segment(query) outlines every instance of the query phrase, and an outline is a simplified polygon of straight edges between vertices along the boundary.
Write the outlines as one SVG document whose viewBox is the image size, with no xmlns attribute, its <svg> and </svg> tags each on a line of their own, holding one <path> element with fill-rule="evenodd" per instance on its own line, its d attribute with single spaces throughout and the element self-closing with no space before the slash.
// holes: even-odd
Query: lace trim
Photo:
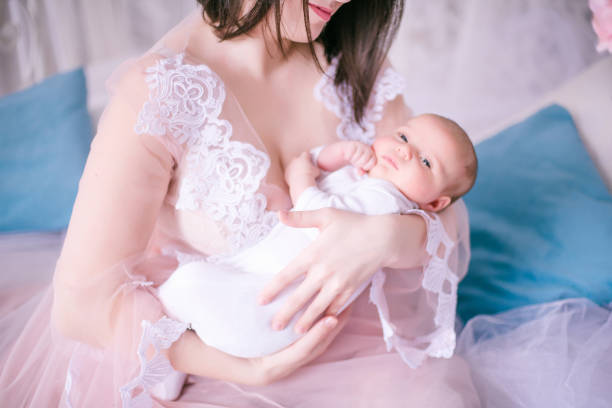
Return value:
<svg viewBox="0 0 612 408">
<path fill-rule="evenodd" d="M 231 252 L 254 244 L 264 237 L 278 221 L 273 212 L 266 211 L 267 201 L 265 195 L 257 191 L 270 166 L 270 158 L 250 144 L 230 140 L 233 126 L 227 121 L 219 118 L 226 95 L 225 87 L 221 79 L 207 66 L 183 64 L 183 53 L 161 60 L 146 70 L 146 80 L 150 91 L 149 98 L 140 111 L 135 129 L 138 134 L 146 133 L 159 136 L 171 135 L 177 143 L 186 145 L 186 172 L 179 188 L 178 198 L 175 208 L 181 210 L 200 210 L 215 221 L 224 224 L 227 233 Z"/>
<path fill-rule="evenodd" d="M 320 101 L 341 120 L 336 130 L 337 136 L 344 140 L 357 140 L 369 144 L 373 143 L 375 136 L 375 123 L 382 119 L 383 112 L 385 103 L 390 101 L 403 93 L 406 87 L 406 80 L 390 66 L 379 76 L 374 86 L 370 100 L 366 108 L 361 127 L 353 118 L 353 106 L 350 93 L 345 89 L 338 89 L 334 84 L 338 61 L 336 57 L 331 63 L 326 73 L 315 86 L 314 93 L 316 99 Z"/>
<path fill-rule="evenodd" d="M 438 302 L 434 318 L 436 330 L 428 335 L 417 338 L 416 342 L 429 343 L 425 351 L 426 355 L 439 358 L 452 358 L 456 343 L 456 335 L 454 329 L 454 324 L 457 302 L 457 289 L 459 280 L 448 265 L 449 258 L 455 245 L 454 241 L 449 238 L 438 216 L 421 210 L 415 210 L 408 212 L 421 215 L 425 220 L 427 224 L 428 235 L 426 249 L 431 258 L 424 269 L 422 287 L 437 296 Z M 443 254 L 438 254 L 443 247 Z"/>
<path fill-rule="evenodd" d="M 448 260 L 455 244 L 447 235 L 437 215 L 431 215 L 421 210 L 412 210 L 405 213 L 417 213 L 426 220 L 428 229 L 428 238 L 426 249 L 431 258 L 424 270 L 424 275 L 422 283 L 423 288 L 436 295 L 438 300 L 434 318 L 436 328 L 433 332 L 409 341 L 397 335 L 395 325 L 390 321 L 388 307 L 383 288 L 385 275 L 382 270 L 377 272 L 373 277 L 370 292 L 370 302 L 376 305 L 383 330 L 383 335 L 388 351 L 395 349 L 406 364 L 413 368 L 420 366 L 427 356 L 439 358 L 448 358 L 452 357 L 456 344 L 456 335 L 454 329 L 454 321 L 456 306 L 458 279 L 448 265 Z M 444 252 L 441 257 L 438 253 L 443 244 Z M 423 350 L 415 346 L 426 346 Z"/>
<path fill-rule="evenodd" d="M 437 296 L 438 302 L 434 318 L 436 328 L 433 332 L 415 339 L 407 340 L 396 334 L 396 327 L 390 320 L 388 306 L 383 287 L 386 278 L 385 271 L 379 270 L 373 276 L 369 296 L 369 301 L 376 306 L 383 331 L 383 337 L 388 351 L 395 349 L 406 364 L 413 368 L 420 366 L 427 356 L 439 358 L 448 358 L 452 357 L 456 344 L 456 335 L 454 329 L 454 319 L 456 310 L 457 288 L 459 280 L 448 265 L 448 261 L 455 244 L 447 235 L 437 215 L 431 215 L 421 210 L 417 209 L 404 212 L 421 215 L 426 221 L 428 230 L 428 237 L 426 249 L 431 258 L 424 268 L 424 275 L 422 283 L 423 288 Z M 440 257 L 439 252 L 443 247 L 444 253 Z"/>
<path fill-rule="evenodd" d="M 163 381 L 166 377 L 175 371 L 164 355 L 160 354 L 160 350 L 169 348 L 173 342 L 177 340 L 188 327 L 188 325 L 184 323 L 172 320 L 164 316 L 157 323 L 153 324 L 145 320 L 141 323 L 143 330 L 141 339 L 138 347 L 137 352 L 141 365 L 141 369 L 139 375 L 126 385 L 120 388 L 122 404 L 124 408 L 148 408 L 153 406 L 153 401 L 150 393 L 152 388 L 157 384 Z M 147 349 L 152 345 L 155 350 L 153 357 L 148 361 L 146 355 Z M 142 392 L 134 396 L 134 391 L 140 388 Z"/>
<path fill-rule="evenodd" d="M 396 350 L 404 362 L 411 368 L 417 368 L 424 360 L 426 356 L 424 351 L 415 347 L 414 343 L 410 342 L 396 334 L 396 327 L 391 321 L 389 315 L 389 311 L 383 287 L 386 278 L 385 274 L 381 269 L 374 274 L 371 284 L 369 296 L 369 301 L 376 306 L 383 331 L 383 337 L 386 345 L 387 351 Z"/>
</svg>

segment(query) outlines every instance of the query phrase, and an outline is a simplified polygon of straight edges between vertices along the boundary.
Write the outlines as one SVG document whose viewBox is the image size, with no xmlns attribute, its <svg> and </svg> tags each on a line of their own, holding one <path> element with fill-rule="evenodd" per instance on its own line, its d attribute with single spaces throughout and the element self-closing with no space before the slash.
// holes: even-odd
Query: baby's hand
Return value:
<svg viewBox="0 0 612 408">
<path fill-rule="evenodd" d="M 290 162 L 285 171 L 285 179 L 288 185 L 294 184 L 297 180 L 302 179 L 315 180 L 320 174 L 320 170 L 317 166 L 313 164 L 309 153 L 304 152 Z"/>
<path fill-rule="evenodd" d="M 376 158 L 374 152 L 370 146 L 364 143 L 355 141 L 346 142 L 346 147 L 344 153 L 345 160 L 358 169 L 361 174 L 362 174 L 372 169 L 376 163 Z"/>
</svg>

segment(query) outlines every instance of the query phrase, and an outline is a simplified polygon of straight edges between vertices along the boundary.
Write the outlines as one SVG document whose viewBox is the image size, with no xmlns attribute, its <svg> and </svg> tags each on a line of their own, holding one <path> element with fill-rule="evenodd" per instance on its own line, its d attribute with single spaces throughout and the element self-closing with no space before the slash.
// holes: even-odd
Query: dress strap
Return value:
<svg viewBox="0 0 612 408">
<path fill-rule="evenodd" d="M 315 98 L 323 103 L 325 107 L 334 113 L 341 120 L 336 129 L 337 136 L 343 140 L 354 140 L 369 144 L 373 143 L 375 136 L 375 124 L 382 119 L 384 108 L 386 103 L 393 100 L 404 92 L 406 88 L 406 82 L 402 75 L 391 67 L 386 67 L 378 77 L 373 88 L 361 125 L 354 120 L 352 97 L 346 88 L 339 88 L 334 85 L 334 80 L 337 68 L 338 58 L 334 58 L 327 70 L 315 87 L 314 92 Z"/>
</svg>

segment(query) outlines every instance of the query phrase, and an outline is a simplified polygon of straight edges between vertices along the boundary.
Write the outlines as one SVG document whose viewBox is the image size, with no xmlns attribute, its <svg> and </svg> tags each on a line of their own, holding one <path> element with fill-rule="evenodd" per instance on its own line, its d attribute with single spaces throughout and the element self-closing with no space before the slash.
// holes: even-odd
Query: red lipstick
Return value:
<svg viewBox="0 0 612 408">
<path fill-rule="evenodd" d="M 313 10 L 313 12 L 319 16 L 322 20 L 326 22 L 330 19 L 332 14 L 332 10 L 327 8 L 316 5 L 312 3 L 309 3 L 309 7 Z"/>
</svg>

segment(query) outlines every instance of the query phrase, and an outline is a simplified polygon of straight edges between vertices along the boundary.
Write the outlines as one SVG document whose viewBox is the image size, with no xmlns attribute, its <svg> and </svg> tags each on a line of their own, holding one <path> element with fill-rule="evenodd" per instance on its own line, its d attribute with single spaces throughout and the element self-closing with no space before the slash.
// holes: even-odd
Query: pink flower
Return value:
<svg viewBox="0 0 612 408">
<path fill-rule="evenodd" d="M 606 50 L 612 53 L 612 0 L 589 0 L 589 4 L 590 8 L 593 13 L 592 25 L 599 39 L 599 42 L 597 46 L 597 51 L 602 52 Z"/>
</svg>

